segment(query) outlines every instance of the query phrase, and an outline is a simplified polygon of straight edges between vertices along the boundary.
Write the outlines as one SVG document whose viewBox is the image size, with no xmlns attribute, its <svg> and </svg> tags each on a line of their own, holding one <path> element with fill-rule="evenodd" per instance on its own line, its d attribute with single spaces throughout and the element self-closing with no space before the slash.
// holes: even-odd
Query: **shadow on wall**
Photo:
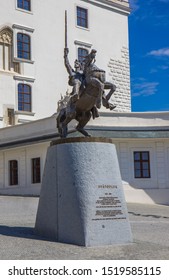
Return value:
<svg viewBox="0 0 169 280">
<path fill-rule="evenodd" d="M 127 182 L 123 180 L 123 184 L 125 196 L 127 202 L 135 203 L 152 204 L 169 205 L 169 189 L 159 189 L 155 188 L 147 189 L 139 189 L 132 186 Z"/>
</svg>

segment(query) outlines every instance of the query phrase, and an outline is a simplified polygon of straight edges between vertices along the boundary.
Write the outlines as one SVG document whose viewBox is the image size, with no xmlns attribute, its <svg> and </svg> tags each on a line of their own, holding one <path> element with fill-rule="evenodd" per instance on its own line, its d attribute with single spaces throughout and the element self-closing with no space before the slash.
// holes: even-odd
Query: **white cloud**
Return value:
<svg viewBox="0 0 169 280">
<path fill-rule="evenodd" d="M 162 65 L 158 67 L 160 68 L 158 69 L 165 70 L 169 69 L 169 66 L 165 65 Z"/>
<path fill-rule="evenodd" d="M 152 21 L 154 26 L 168 26 L 169 22 L 169 18 L 167 12 L 167 8 L 168 8 L 167 4 L 169 4 L 169 0 L 129 0 L 131 9 L 131 15 L 130 17 L 134 16 L 134 19 L 140 21 L 150 20 L 148 24 L 152 25 Z M 164 7 L 164 10 L 166 6 L 166 12 L 161 13 L 160 9 L 157 9 L 156 5 L 157 3 L 158 1 L 158 4 Z M 141 11 L 137 13 L 138 10 L 140 10 Z M 144 2 L 146 3 L 141 3 Z"/>
<path fill-rule="evenodd" d="M 138 83 L 134 84 L 133 82 L 133 91 L 132 95 L 133 97 L 142 96 L 148 96 L 153 95 L 157 92 L 157 88 L 159 84 L 158 82 L 145 82 L 141 83 Z"/>
<path fill-rule="evenodd" d="M 148 53 L 148 55 L 159 56 L 157 57 L 162 56 L 169 56 L 169 48 L 163 48 L 156 50 L 152 50 L 152 51 Z"/>
<path fill-rule="evenodd" d="M 156 73 L 162 70 L 163 71 L 168 70 L 169 68 L 169 66 L 167 65 L 157 65 L 156 68 L 151 68 L 150 71 L 151 74 Z"/>
</svg>

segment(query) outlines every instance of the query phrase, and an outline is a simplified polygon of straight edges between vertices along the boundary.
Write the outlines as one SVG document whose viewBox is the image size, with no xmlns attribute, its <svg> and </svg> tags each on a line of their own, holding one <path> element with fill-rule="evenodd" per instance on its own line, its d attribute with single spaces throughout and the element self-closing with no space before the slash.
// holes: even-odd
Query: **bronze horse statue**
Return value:
<svg viewBox="0 0 169 280">
<path fill-rule="evenodd" d="M 106 81 L 105 76 L 105 71 L 100 69 L 94 64 L 95 60 L 96 51 L 92 50 L 90 54 L 86 58 L 79 72 L 76 68 L 76 72 L 71 68 L 67 58 L 67 51 L 65 57 L 65 64 L 69 74 L 69 84 L 73 86 L 73 90 L 70 95 L 66 95 L 64 99 L 62 98 L 59 102 L 57 120 L 57 127 L 61 138 L 65 138 L 68 133 L 68 124 L 74 119 L 78 121 L 76 128 L 76 130 L 83 134 L 85 136 L 91 136 L 84 128 L 89 121 L 91 117 L 95 118 L 99 116 L 98 110 L 101 106 L 101 104 L 108 109 L 113 110 L 116 106 L 110 103 L 109 100 L 117 87 L 113 84 Z M 105 90 L 109 89 L 109 92 L 106 96 L 105 91 Z"/>
</svg>

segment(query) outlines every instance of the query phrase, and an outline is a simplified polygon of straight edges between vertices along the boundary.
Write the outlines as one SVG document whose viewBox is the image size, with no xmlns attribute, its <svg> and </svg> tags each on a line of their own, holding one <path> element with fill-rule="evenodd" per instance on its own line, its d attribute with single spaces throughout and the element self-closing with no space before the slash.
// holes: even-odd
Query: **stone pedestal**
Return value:
<svg viewBox="0 0 169 280">
<path fill-rule="evenodd" d="M 132 237 L 122 185 L 115 145 L 112 143 L 111 139 L 101 138 L 95 138 L 69 138 L 52 142 L 48 150 L 43 178 L 35 228 L 36 232 L 41 235 L 59 242 L 70 243 L 85 246 L 95 246 L 130 243 L 132 241 Z"/>
</svg>

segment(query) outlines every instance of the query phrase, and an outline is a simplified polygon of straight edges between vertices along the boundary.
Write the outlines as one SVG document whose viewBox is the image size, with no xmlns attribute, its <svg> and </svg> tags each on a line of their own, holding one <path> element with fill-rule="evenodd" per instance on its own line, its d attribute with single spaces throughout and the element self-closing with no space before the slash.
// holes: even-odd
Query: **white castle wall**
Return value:
<svg viewBox="0 0 169 280">
<path fill-rule="evenodd" d="M 71 90 L 68 85 L 68 75 L 65 68 L 63 59 L 65 19 L 65 10 L 67 10 L 68 18 L 68 36 L 69 57 L 72 67 L 77 56 L 78 47 L 86 48 L 89 52 L 93 48 L 97 49 L 96 65 L 105 70 L 108 81 L 115 81 L 118 87 L 120 86 L 119 82 L 116 78 L 116 73 L 112 72 L 114 66 L 110 66 L 113 59 L 115 62 L 123 60 L 121 50 L 127 52 L 128 44 L 128 19 L 129 11 L 127 2 L 115 1 L 93 0 L 89 1 L 81 0 L 44 1 L 38 0 L 31 1 L 32 6 L 32 10 L 28 12 L 17 8 L 16 0 L 1 1 L 0 18 L 0 30 L 6 26 L 10 28 L 13 32 L 13 55 L 12 59 L 20 64 L 21 72 L 20 74 L 13 71 L 8 71 L 0 69 L 0 91 L 1 95 L 0 106 L 0 127 L 8 126 L 7 108 L 14 108 L 15 116 L 15 124 L 27 122 L 50 116 L 56 112 L 57 102 L 60 98 L 60 94 L 65 94 L 67 90 Z M 20 82 L 30 85 L 32 89 L 32 112 L 18 111 L 17 87 Z M 16 38 L 17 32 L 22 32 L 31 36 L 31 61 L 25 61 L 17 58 L 17 45 Z M 76 5 L 87 9 L 89 18 L 89 28 L 86 29 L 76 26 Z M 125 105 L 119 99 L 119 88 L 116 95 L 118 104 L 116 111 L 130 111 L 130 91 L 124 93 L 121 97 L 126 96 Z M 125 74 L 123 70 L 121 74 L 126 79 L 130 82 L 130 77 Z"/>
<path fill-rule="evenodd" d="M 89 128 L 93 127 L 92 135 L 94 135 L 94 130 L 98 130 L 98 136 L 107 137 L 106 134 L 109 130 L 109 137 L 113 139 L 113 142 L 116 146 L 119 162 L 126 198 L 128 202 L 155 203 L 169 204 L 169 174 L 168 170 L 169 162 L 169 139 L 168 141 L 169 129 L 168 125 L 169 113 L 147 113 L 145 118 L 145 113 L 113 113 L 109 118 L 108 127 L 106 120 L 104 123 L 104 117 L 94 123 L 91 121 Z M 47 149 L 50 144 L 50 135 L 56 134 L 56 123 L 54 115 L 53 117 L 22 125 L 11 128 L 5 128 L 0 130 L 0 159 L 0 194 L 22 194 L 35 195 L 39 194 L 41 184 L 32 184 L 31 171 L 31 159 L 35 157 L 40 157 L 41 161 L 41 177 L 42 175 L 45 162 Z M 133 151 L 149 151 L 150 155 L 150 164 L 151 178 L 139 179 L 134 178 L 134 170 Z M 9 160 L 18 160 L 19 166 L 19 184 L 16 186 L 9 186 Z M 127 137 L 123 138 L 122 132 L 131 130 L 137 134 L 140 128 L 140 137 L 131 138 Z M 30 143 L 31 139 L 35 137 L 41 137 L 41 140 L 37 140 Z M 121 133 L 121 137 L 116 138 L 116 133 Z M 14 142 L 21 141 L 18 145 Z M 71 129 L 75 126 L 72 123 Z M 100 121 L 101 126 L 97 125 Z M 149 129 L 146 128 L 149 123 Z M 10 146 L 13 142 L 15 145 Z M 49 136 L 49 139 L 44 139 Z"/>
<path fill-rule="evenodd" d="M 116 107 L 115 111 L 120 112 L 130 112 L 131 110 L 131 104 L 130 85 L 130 77 L 129 58 L 129 53 L 128 48 L 124 47 L 122 47 L 121 52 L 121 59 L 117 60 L 113 59 L 110 59 L 109 65 L 108 65 L 110 69 L 109 75 L 112 76 L 113 83 L 117 86 L 116 91 L 115 90 L 113 101 L 117 107 Z"/>
</svg>

